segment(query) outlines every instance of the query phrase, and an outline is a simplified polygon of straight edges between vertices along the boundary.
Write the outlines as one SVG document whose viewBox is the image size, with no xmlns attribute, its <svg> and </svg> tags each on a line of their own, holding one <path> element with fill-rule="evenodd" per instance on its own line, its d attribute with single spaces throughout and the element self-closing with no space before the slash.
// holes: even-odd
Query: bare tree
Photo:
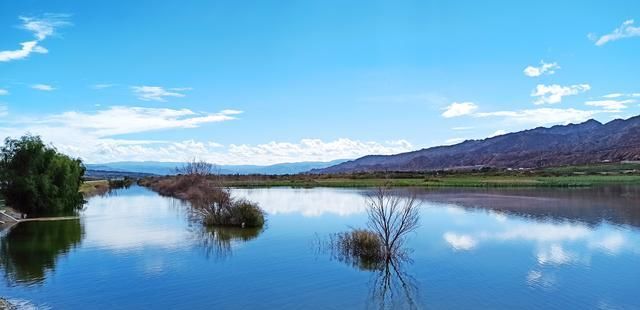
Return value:
<svg viewBox="0 0 640 310">
<path fill-rule="evenodd" d="M 386 259 L 390 259 L 400 253 L 407 235 L 419 226 L 419 216 L 418 203 L 414 195 L 403 197 L 391 194 L 391 189 L 387 187 L 379 187 L 367 197 L 368 206 L 367 210 L 368 218 L 368 227 L 377 234 L 383 243 Z"/>
<path fill-rule="evenodd" d="M 180 167 L 177 167 L 175 171 L 177 174 L 197 176 L 208 176 L 218 173 L 217 169 L 215 165 L 202 160 L 198 160 L 194 158 Z"/>
</svg>

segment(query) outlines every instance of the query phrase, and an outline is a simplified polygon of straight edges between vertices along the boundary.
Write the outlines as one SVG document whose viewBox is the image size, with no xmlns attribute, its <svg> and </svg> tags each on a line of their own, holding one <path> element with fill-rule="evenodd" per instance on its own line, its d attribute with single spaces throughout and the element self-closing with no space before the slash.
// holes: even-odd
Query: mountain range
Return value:
<svg viewBox="0 0 640 310">
<path fill-rule="evenodd" d="M 265 166 L 253 165 L 220 165 L 216 166 L 217 170 L 222 174 L 239 174 L 243 175 L 252 174 L 268 174 L 277 175 L 302 173 L 314 169 L 318 169 L 332 166 L 347 161 L 343 159 L 326 162 L 309 162 L 283 163 Z M 159 175 L 168 175 L 175 174 L 176 168 L 184 165 L 184 162 L 162 162 L 146 161 L 144 162 L 118 162 L 98 164 L 86 164 L 87 170 L 91 171 L 131 173 L 139 173 Z"/>
<path fill-rule="evenodd" d="M 456 169 L 465 169 L 481 167 L 510 168 L 535 168 L 553 166 L 585 164 L 599 162 L 615 162 L 627 160 L 640 160 L 640 115 L 625 120 L 617 119 L 604 124 L 592 119 L 578 124 L 559 125 L 547 128 L 541 127 L 479 140 L 468 140 L 455 145 L 434 147 L 392 155 L 370 155 L 325 168 L 315 169 L 310 173 L 337 173 L 387 171 L 422 171 Z"/>
</svg>

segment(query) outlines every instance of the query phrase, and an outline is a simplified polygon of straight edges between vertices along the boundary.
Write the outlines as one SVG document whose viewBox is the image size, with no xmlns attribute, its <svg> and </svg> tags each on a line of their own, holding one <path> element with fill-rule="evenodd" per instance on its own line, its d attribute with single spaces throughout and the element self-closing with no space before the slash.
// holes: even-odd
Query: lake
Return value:
<svg viewBox="0 0 640 310">
<path fill-rule="evenodd" d="M 317 245 L 330 234 L 366 226 L 365 199 L 368 189 L 294 188 L 233 189 L 234 195 L 258 202 L 269 215 L 265 229 L 204 229 L 190 220 L 187 206 L 176 200 L 160 196 L 144 188 L 134 186 L 89 200 L 79 220 L 52 222 L 27 222 L 2 230 L 0 243 L 0 294 L 26 308 L 83 309 L 177 308 L 192 309 L 316 309 L 408 308 L 475 309 L 640 309 L 640 187 L 603 187 L 584 189 L 454 189 L 432 190 L 398 189 L 397 195 L 416 195 L 420 201 L 420 228 L 407 241 L 408 258 L 389 269 L 373 270 L 336 258 Z"/>
</svg>

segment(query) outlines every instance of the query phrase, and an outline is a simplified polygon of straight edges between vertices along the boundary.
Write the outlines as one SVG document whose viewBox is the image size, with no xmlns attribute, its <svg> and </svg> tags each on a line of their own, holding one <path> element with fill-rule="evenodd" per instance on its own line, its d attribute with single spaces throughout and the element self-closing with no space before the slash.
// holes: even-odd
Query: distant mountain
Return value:
<svg viewBox="0 0 640 310">
<path fill-rule="evenodd" d="M 347 160 L 336 160 L 328 162 L 310 162 L 284 163 L 265 166 L 253 165 L 218 165 L 219 172 L 223 174 L 272 174 L 276 175 L 289 174 L 295 174 L 308 171 L 314 169 L 319 169 L 329 167 L 343 162 Z M 87 169 L 91 171 L 105 171 L 135 173 L 143 173 L 161 175 L 168 175 L 175 174 L 176 167 L 180 167 L 185 164 L 182 162 L 160 162 L 146 161 L 144 162 L 119 162 L 99 164 L 87 164 Z"/>
<path fill-rule="evenodd" d="M 475 167 L 528 168 L 591 163 L 607 161 L 640 160 L 640 115 L 626 120 L 619 119 L 603 124 L 595 120 L 591 120 L 578 124 L 560 125 L 547 128 L 542 127 L 498 136 L 481 140 L 468 140 L 455 145 L 434 147 L 395 155 L 371 155 L 323 169 L 314 169 L 310 173 L 340 173 L 374 171 L 424 171 L 446 169 L 466 169 Z"/>
</svg>

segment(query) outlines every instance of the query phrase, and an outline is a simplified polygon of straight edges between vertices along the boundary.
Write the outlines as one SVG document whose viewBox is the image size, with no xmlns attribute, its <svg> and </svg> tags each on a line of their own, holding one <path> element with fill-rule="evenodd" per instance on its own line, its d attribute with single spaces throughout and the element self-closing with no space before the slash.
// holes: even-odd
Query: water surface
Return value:
<svg viewBox="0 0 640 310">
<path fill-rule="evenodd" d="M 283 188 L 234 190 L 234 195 L 259 202 L 269 215 L 265 229 L 205 229 L 189 220 L 186 205 L 172 199 L 159 196 L 143 188 L 133 187 L 104 197 L 91 198 L 79 220 L 59 222 L 28 222 L 3 229 L 0 242 L 0 295 L 33 307 L 64 309 L 106 308 L 113 309 L 148 308 L 315 308 L 348 309 L 388 307 L 465 309 L 473 308 L 640 309 L 637 295 L 640 276 L 640 189 L 632 187 L 611 187 L 590 189 L 424 190 L 398 190 L 398 195 L 416 194 L 421 202 L 421 227 L 408 238 L 409 259 L 385 270 L 371 270 L 337 260 L 318 249 L 316 241 L 330 234 L 365 225 L 365 189 L 299 189 Z"/>
</svg>

